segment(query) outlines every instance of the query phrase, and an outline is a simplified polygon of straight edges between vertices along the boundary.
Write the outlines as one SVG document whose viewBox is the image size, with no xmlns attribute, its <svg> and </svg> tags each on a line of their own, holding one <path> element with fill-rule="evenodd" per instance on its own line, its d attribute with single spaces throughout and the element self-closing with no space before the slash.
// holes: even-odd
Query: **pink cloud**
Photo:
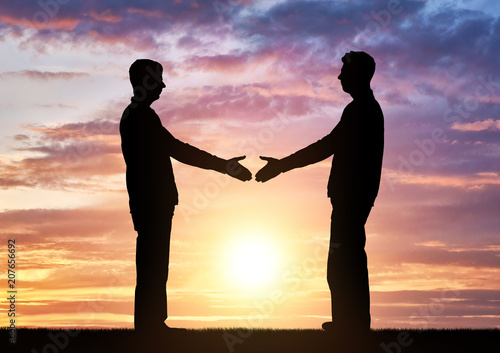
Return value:
<svg viewBox="0 0 500 353">
<path fill-rule="evenodd" d="M 74 29 L 80 22 L 80 20 L 75 18 L 64 18 L 59 17 L 55 18 L 50 18 L 44 13 L 40 12 L 42 17 L 38 18 L 34 16 L 30 20 L 25 17 L 20 18 L 12 15 L 0 15 L 0 21 L 10 25 L 26 28 L 41 30 L 50 29 L 55 29 L 63 31 L 70 31 Z"/>
<path fill-rule="evenodd" d="M 169 18 L 168 14 L 165 14 L 159 11 L 148 10 L 137 7 L 132 7 L 134 8 L 129 8 L 128 7 L 127 12 L 133 14 L 138 14 L 147 18 L 163 18 L 165 15 L 168 19 Z"/>
<path fill-rule="evenodd" d="M 184 36 L 180 38 L 177 42 L 177 46 L 180 48 L 184 49 L 189 50 L 203 46 L 203 44 L 201 40 L 196 37 L 187 35 L 189 36 Z"/>
<path fill-rule="evenodd" d="M 16 139 L 23 144 L 15 150 L 25 152 L 37 152 L 43 154 L 38 157 L 25 157 L 19 160 L 11 161 L 6 161 L 0 165 L 0 188 L 26 187 L 69 188 L 99 188 L 97 182 L 91 181 L 97 176 L 106 176 L 124 173 L 124 163 L 121 154 L 120 140 L 118 134 L 118 123 L 102 120 L 96 120 L 85 123 L 75 123 L 65 124 L 55 127 L 39 127 L 31 126 L 25 127 L 37 134 L 30 138 Z"/>
<path fill-rule="evenodd" d="M 453 123 L 452 128 L 452 129 L 460 131 L 483 131 L 487 130 L 492 131 L 496 131 L 500 130 L 500 120 L 487 119 L 487 120 L 482 121 L 478 121 L 471 123 L 456 123 L 458 122 Z"/>
<path fill-rule="evenodd" d="M 293 117 L 316 113 L 320 114 L 321 107 L 335 106 L 339 103 L 327 97 L 314 95 L 310 86 L 302 81 L 291 81 L 288 88 L 266 84 L 254 84 L 234 86 L 206 86 L 200 89 L 188 89 L 177 92 L 173 92 L 163 101 L 158 102 L 159 107 L 157 111 L 160 117 L 170 124 L 174 122 L 180 124 L 186 121 L 204 121 L 208 123 L 212 120 L 218 118 L 223 119 L 231 123 L 245 124 L 247 129 L 254 122 L 270 120 L 281 114 Z"/>
<path fill-rule="evenodd" d="M 9 72 L 5 72 L 0 74 L 0 78 L 4 78 L 5 79 L 10 78 L 14 78 L 25 77 L 30 79 L 45 80 L 58 79 L 69 80 L 77 78 L 86 77 L 90 77 L 90 74 L 86 73 L 72 72 L 44 72 L 36 70 L 21 70 L 23 71 Z"/>
<path fill-rule="evenodd" d="M 95 10 L 91 11 L 89 15 L 94 19 L 98 21 L 108 22 L 111 23 L 115 23 L 120 22 L 123 18 L 124 17 L 113 13 L 112 9 L 107 9 L 107 10 L 100 12 L 95 11 Z"/>
<path fill-rule="evenodd" d="M 192 56 L 185 62 L 186 70 L 214 71 L 226 73 L 236 72 L 240 72 L 244 70 L 248 61 L 250 57 L 250 53 L 245 53 L 242 55 L 232 55 L 230 54 L 226 55 L 204 56 Z"/>
</svg>

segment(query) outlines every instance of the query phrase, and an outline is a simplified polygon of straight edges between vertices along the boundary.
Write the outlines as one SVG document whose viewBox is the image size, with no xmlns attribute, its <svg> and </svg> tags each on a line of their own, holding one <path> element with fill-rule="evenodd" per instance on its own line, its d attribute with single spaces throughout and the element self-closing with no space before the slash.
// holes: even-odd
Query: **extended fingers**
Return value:
<svg viewBox="0 0 500 353">
<path fill-rule="evenodd" d="M 275 160 L 275 158 L 263 156 L 260 156 L 260 159 L 270 162 L 269 161 Z"/>
<path fill-rule="evenodd" d="M 238 157 L 235 157 L 230 160 L 235 161 L 237 162 L 246 158 L 246 156 L 242 156 Z"/>
</svg>

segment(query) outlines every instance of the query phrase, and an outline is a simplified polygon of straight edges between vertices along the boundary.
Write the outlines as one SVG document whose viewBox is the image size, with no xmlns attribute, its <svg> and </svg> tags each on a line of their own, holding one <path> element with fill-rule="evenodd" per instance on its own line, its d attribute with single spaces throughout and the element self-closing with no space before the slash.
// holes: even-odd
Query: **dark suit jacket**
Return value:
<svg viewBox="0 0 500 353">
<path fill-rule="evenodd" d="M 168 130 L 163 127 L 158 116 L 152 108 L 146 105 L 142 105 L 132 99 L 132 103 L 125 109 L 120 122 L 121 147 L 126 164 L 126 181 L 129 198 L 130 209 L 136 230 L 146 223 L 165 217 L 170 217 L 174 206 L 178 204 L 178 194 L 170 158 L 170 156 L 181 162 L 206 169 L 213 169 L 224 173 L 226 168 L 226 160 L 217 157 L 176 139 Z"/>
<path fill-rule="evenodd" d="M 384 141 L 384 119 L 382 111 L 371 90 L 366 95 L 357 98 L 347 105 L 343 112 L 340 122 L 336 125 L 332 132 L 320 140 L 297 152 L 287 157 L 282 159 L 284 171 L 318 162 L 334 154 L 328 185 L 328 195 L 332 200 L 332 205 L 341 205 L 372 206 L 378 193 L 381 175 Z"/>
</svg>

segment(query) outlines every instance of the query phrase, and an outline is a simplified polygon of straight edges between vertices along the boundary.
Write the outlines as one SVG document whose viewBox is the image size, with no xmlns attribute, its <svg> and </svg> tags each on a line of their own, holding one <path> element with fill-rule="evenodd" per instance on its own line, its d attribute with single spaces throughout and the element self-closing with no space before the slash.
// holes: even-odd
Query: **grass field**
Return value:
<svg viewBox="0 0 500 353">
<path fill-rule="evenodd" d="M 190 330 L 161 337 L 138 336 L 133 330 L 117 329 L 105 330 L 20 329 L 16 330 L 16 343 L 10 343 L 10 332 L 6 329 L 0 330 L 0 352 L 53 353 L 61 352 L 65 353 L 82 352 L 88 353 L 169 352 L 203 353 L 218 352 L 225 353 L 256 352 L 260 353 L 323 352 L 370 352 L 405 353 L 416 352 L 427 353 L 438 352 L 449 353 L 466 352 L 475 353 L 500 353 L 500 330 L 417 330 L 372 330 L 367 337 L 335 338 L 320 330 L 269 330 L 265 329 L 251 330 L 234 328 L 226 329 Z"/>
</svg>

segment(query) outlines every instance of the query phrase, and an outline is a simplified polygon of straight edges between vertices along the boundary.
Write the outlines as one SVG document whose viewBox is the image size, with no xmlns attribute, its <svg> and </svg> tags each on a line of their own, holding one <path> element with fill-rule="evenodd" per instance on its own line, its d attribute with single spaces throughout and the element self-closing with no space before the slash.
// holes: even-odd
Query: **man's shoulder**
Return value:
<svg viewBox="0 0 500 353">
<path fill-rule="evenodd" d="M 133 102 L 125 108 L 122 114 L 120 121 L 119 129 L 122 136 L 126 135 L 129 136 L 132 132 L 137 130 L 147 119 L 144 117 L 148 114 L 143 109 Z"/>
<path fill-rule="evenodd" d="M 143 122 L 144 123 L 149 122 L 155 119 L 159 119 L 157 115 L 153 109 L 149 107 L 145 106 L 138 105 L 137 103 L 132 102 L 127 106 L 123 112 L 121 119 L 121 123 Z"/>
<path fill-rule="evenodd" d="M 382 112 L 381 106 L 375 97 L 371 96 L 364 99 L 353 100 L 345 107 L 344 111 L 348 111 L 353 112 L 358 111 L 366 113 L 381 114 Z"/>
</svg>

